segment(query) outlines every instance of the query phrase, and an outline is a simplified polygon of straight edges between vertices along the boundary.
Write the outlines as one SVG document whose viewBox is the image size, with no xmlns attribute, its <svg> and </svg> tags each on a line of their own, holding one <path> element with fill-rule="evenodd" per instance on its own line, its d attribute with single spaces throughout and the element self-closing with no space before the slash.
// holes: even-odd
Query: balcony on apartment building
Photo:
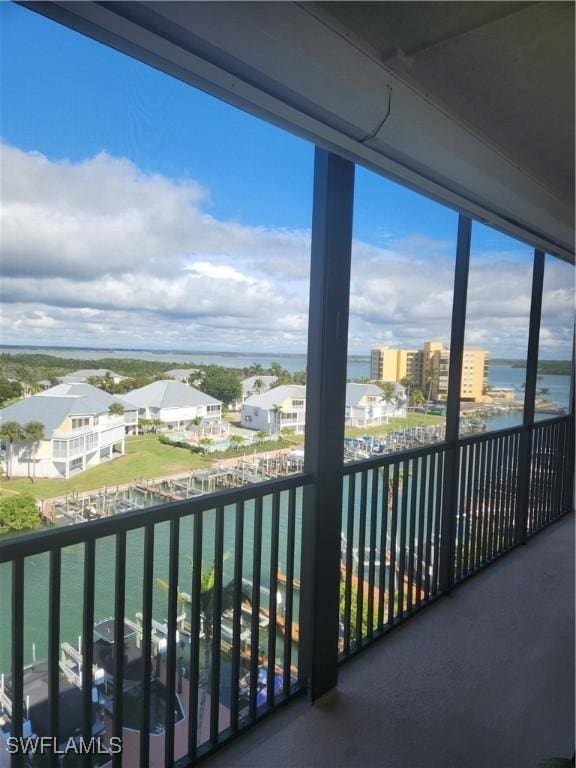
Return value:
<svg viewBox="0 0 576 768">
<path fill-rule="evenodd" d="M 201 759 L 215 766 L 387 766 L 397 768 L 523 768 L 574 755 L 573 616 L 574 397 L 566 414 L 535 416 L 544 265 L 553 258 L 573 264 L 573 133 L 572 120 L 573 5 L 562 3 L 52 3 L 24 5 L 312 140 L 316 143 L 311 257 L 305 459 L 302 473 L 0 542 L 0 565 L 10 570 L 12 665 L 0 691 L 5 733 L 88 737 L 98 731 L 113 766 L 191 766 Z M 441 442 L 344 464 L 343 455 L 354 170 L 359 163 L 458 210 L 445 436 Z M 483 221 L 528 244 L 533 249 L 529 331 L 521 424 L 490 432 L 461 434 L 459 421 L 472 226 Z M 40 557 L 47 563 L 48 660 L 44 675 L 42 726 L 32 723 L 35 701 L 24 659 L 28 637 L 23 600 L 31 566 Z M 82 629 L 77 645 L 60 655 L 66 620 L 64 581 L 73 558 Z M 101 569 L 106 570 L 112 615 L 94 632 Z M 113 754 L 112 737 L 124 738 L 124 754 Z M 74 707 L 68 706 L 71 678 L 78 682 Z"/>
</svg>

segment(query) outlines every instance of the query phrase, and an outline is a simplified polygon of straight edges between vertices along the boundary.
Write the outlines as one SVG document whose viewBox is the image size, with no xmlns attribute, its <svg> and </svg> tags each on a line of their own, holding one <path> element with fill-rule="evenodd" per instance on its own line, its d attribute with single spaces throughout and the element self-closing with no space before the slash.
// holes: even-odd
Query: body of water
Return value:
<svg viewBox="0 0 576 768">
<path fill-rule="evenodd" d="M 242 353 L 193 351 L 189 352 L 179 351 L 173 352 L 138 350 L 126 350 L 69 348 L 17 347 L 0 347 L 0 352 L 15 354 L 45 354 L 72 359 L 97 360 L 105 358 L 138 359 L 179 364 L 212 364 L 226 367 L 245 368 L 257 363 L 268 369 L 275 362 L 291 373 L 306 369 L 306 354 Z M 525 368 L 514 368 L 509 364 L 493 364 L 489 366 L 488 385 L 495 387 L 513 387 L 522 398 L 522 386 L 525 381 Z M 559 403 L 563 407 L 567 407 L 569 400 L 570 376 L 546 374 L 539 376 L 538 387 L 548 389 L 547 398 Z M 349 379 L 369 378 L 370 372 L 370 356 L 355 355 L 348 358 L 347 375 Z"/>
</svg>

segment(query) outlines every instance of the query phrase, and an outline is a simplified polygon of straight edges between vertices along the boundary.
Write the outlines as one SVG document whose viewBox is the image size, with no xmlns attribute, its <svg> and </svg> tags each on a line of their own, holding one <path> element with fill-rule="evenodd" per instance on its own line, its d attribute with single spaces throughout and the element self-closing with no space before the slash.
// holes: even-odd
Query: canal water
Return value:
<svg viewBox="0 0 576 768">
<path fill-rule="evenodd" d="M 49 560 L 47 554 L 26 558 L 24 599 L 25 631 L 24 646 L 26 663 L 45 658 L 47 653 L 49 592 L 48 588 Z M 84 553 L 84 545 L 75 545 L 62 550 L 61 640 L 77 646 L 82 633 Z M 95 622 L 114 616 L 115 582 L 115 541 L 110 537 L 96 541 Z M 144 531 L 136 530 L 127 534 L 126 581 L 126 618 L 133 618 L 142 608 Z M 169 524 L 162 523 L 155 526 L 153 617 L 164 623 L 167 615 L 167 593 L 161 582 L 168 580 L 169 548 Z M 10 670 L 11 638 L 11 576 L 9 563 L 0 566 L 0 672 Z M 181 520 L 178 591 L 191 594 L 193 525 L 191 517 Z M 271 520 L 272 500 L 270 496 L 263 499 L 261 606 L 269 608 Z M 225 508 L 224 550 L 224 586 L 233 579 L 235 549 L 235 506 Z M 243 579 L 251 583 L 253 560 L 254 503 L 245 503 Z M 214 563 L 214 535 L 215 511 L 204 512 L 203 533 L 203 568 L 206 572 Z M 285 575 L 287 559 L 288 493 L 283 491 L 280 500 L 280 529 L 279 571 Z M 300 579 L 301 489 L 296 493 L 296 545 L 295 578 Z M 298 616 L 299 600 L 295 592 L 295 621 Z M 251 586 L 244 584 L 249 596 Z M 281 597 L 284 588 L 280 585 Z"/>
</svg>

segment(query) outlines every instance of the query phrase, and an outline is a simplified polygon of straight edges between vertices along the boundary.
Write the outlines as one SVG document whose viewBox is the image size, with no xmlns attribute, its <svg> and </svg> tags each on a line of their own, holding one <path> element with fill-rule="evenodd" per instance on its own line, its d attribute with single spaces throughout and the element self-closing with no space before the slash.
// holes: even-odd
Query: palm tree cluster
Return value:
<svg viewBox="0 0 576 768">
<path fill-rule="evenodd" d="M 13 444 L 21 442 L 30 443 L 33 460 L 33 478 L 30 478 L 30 454 L 28 464 L 28 477 L 34 481 L 36 474 L 36 456 L 40 441 L 45 440 L 44 427 L 41 421 L 31 421 L 23 425 L 15 421 L 7 421 L 0 428 L 0 438 L 8 443 L 6 458 L 6 474 L 9 479 L 12 471 Z"/>
</svg>

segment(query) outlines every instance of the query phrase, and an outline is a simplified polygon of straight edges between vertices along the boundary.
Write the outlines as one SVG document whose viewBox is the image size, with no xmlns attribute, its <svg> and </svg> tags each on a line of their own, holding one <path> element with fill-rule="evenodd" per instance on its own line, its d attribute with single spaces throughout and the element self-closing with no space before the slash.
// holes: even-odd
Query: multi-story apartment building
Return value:
<svg viewBox="0 0 576 768">
<path fill-rule="evenodd" d="M 397 349 L 384 346 L 371 350 L 371 369 L 370 378 L 373 380 L 399 382 L 406 377 L 418 382 L 421 380 L 422 366 L 422 358 L 421 351 L 412 349 Z"/>
<path fill-rule="evenodd" d="M 407 378 L 411 379 L 430 400 L 442 400 L 447 398 L 450 351 L 441 342 L 427 341 L 420 350 L 383 347 L 376 348 L 371 351 L 371 378 L 375 380 L 400 382 Z M 464 350 L 461 392 L 462 401 L 479 402 L 484 401 L 488 372 L 488 351 L 467 346 Z"/>
</svg>

